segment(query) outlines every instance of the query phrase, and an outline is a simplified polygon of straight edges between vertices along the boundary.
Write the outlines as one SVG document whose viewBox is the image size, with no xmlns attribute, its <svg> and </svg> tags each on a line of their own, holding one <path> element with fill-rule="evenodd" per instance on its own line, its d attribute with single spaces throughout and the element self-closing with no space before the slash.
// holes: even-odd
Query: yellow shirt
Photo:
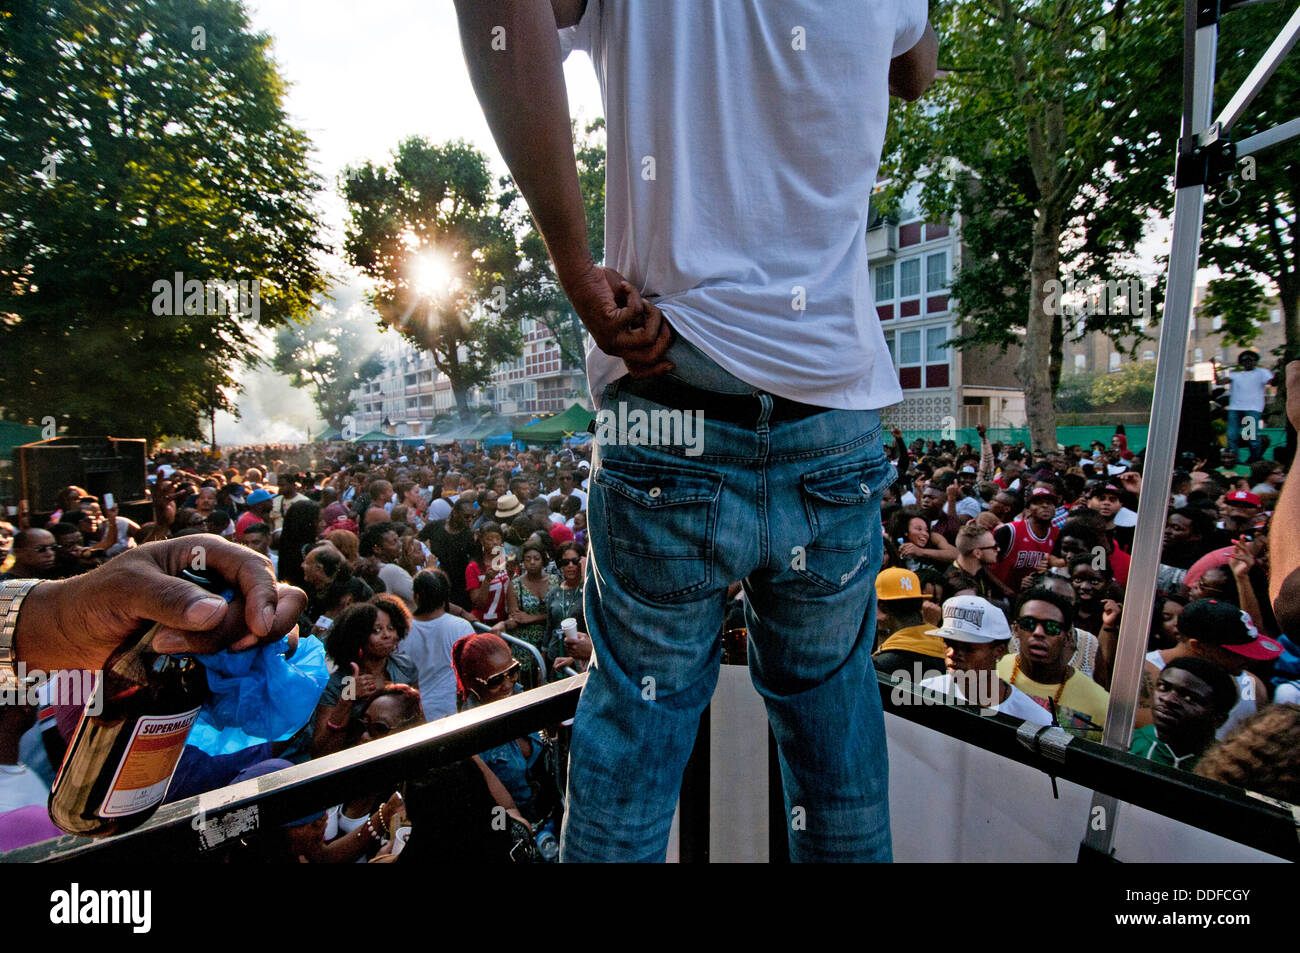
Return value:
<svg viewBox="0 0 1300 953">
<path fill-rule="evenodd" d="M 927 631 L 934 630 L 934 626 L 926 624 L 900 629 L 890 636 L 880 645 L 879 652 L 894 651 L 908 651 L 942 659 L 946 657 L 946 647 L 941 639 L 935 636 L 925 635 Z"/>
<path fill-rule="evenodd" d="M 1083 673 L 1076 671 L 1066 682 L 1057 707 L 1057 724 L 1064 728 L 1073 729 L 1082 737 L 1099 741 L 1104 725 L 1109 696 L 1107 691 Z M 1050 711 L 1049 702 L 1057 696 L 1061 684 L 1046 685 L 1033 680 L 1020 671 L 1012 678 L 1016 654 L 1007 654 L 999 662 L 997 668 L 1000 677 L 1034 699 L 1034 701 Z M 1097 727 L 1085 732 L 1077 731 L 1089 727 L 1088 722 Z"/>
</svg>

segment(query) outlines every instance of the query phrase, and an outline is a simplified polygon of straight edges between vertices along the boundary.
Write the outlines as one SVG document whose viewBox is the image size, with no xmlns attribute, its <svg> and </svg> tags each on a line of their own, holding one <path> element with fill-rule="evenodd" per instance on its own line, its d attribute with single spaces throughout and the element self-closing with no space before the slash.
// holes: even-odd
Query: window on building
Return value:
<svg viewBox="0 0 1300 953">
<path fill-rule="evenodd" d="M 1086 369 L 1086 354 L 1074 354 L 1074 369 L 1075 373 L 1083 373 Z"/>
<path fill-rule="evenodd" d="M 1142 362 L 1154 362 L 1155 358 L 1155 354 L 1154 350 L 1147 349 L 1142 352 Z"/>
<path fill-rule="evenodd" d="M 1270 323 L 1276 324 L 1281 322 L 1281 309 L 1272 309 L 1270 312 Z"/>
<path fill-rule="evenodd" d="M 1221 329 L 1223 325 L 1223 316 L 1215 316 L 1212 321 L 1212 329 L 1217 331 Z"/>
<path fill-rule="evenodd" d="M 1111 371 L 1115 371 L 1119 369 L 1121 361 L 1121 356 L 1118 352 L 1112 351 L 1109 356 L 1109 368 Z"/>
<path fill-rule="evenodd" d="M 1195 363 L 1200 363 L 1204 361 L 1204 355 L 1203 348 L 1198 347 L 1193 350 L 1193 358 Z"/>
<path fill-rule="evenodd" d="M 921 344 L 922 338 L 920 330 L 899 332 L 898 339 L 898 363 L 899 367 L 921 365 Z"/>
<path fill-rule="evenodd" d="M 873 269 L 874 279 L 874 297 L 877 302 L 891 301 L 894 296 L 894 266 L 892 262 L 890 264 L 878 266 Z"/>
<path fill-rule="evenodd" d="M 920 277 L 920 259 L 916 258 L 899 262 L 899 294 L 901 298 L 919 297 L 921 292 Z"/>
<path fill-rule="evenodd" d="M 946 251 L 926 256 L 926 290 L 928 294 L 934 294 L 945 290 L 948 286 L 948 256 Z"/>
</svg>

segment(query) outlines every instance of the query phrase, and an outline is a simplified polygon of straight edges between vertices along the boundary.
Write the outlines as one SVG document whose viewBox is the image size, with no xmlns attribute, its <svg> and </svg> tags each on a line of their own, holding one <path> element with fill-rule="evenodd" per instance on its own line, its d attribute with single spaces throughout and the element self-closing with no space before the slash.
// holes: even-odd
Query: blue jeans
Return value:
<svg viewBox="0 0 1300 953">
<path fill-rule="evenodd" d="M 747 427 L 706 419 L 701 453 L 690 455 L 683 446 L 631 445 L 626 438 L 597 443 L 590 486 L 585 618 L 594 647 L 592 671 L 575 715 L 561 856 L 566 861 L 663 861 L 682 774 L 718 678 L 725 589 L 741 579 L 746 592 L 751 678 L 765 701 L 780 753 L 791 855 L 794 860 L 886 861 L 891 858 L 885 730 L 871 653 L 875 627 L 875 581 L 882 553 L 879 495 L 896 477 L 881 447 L 879 417 L 875 411 L 830 411 L 797 421 Z M 616 381 L 606 393 L 601 408 L 654 411 L 659 405 L 620 391 Z M 772 399 L 763 396 L 765 422 Z"/>
<path fill-rule="evenodd" d="M 1249 457 L 1246 463 L 1252 463 L 1262 459 L 1262 411 L 1242 410 L 1230 410 L 1228 412 L 1227 427 L 1227 446 L 1236 458 L 1240 441 L 1243 421 L 1247 419 L 1253 419 L 1253 437 L 1249 442 Z"/>
</svg>

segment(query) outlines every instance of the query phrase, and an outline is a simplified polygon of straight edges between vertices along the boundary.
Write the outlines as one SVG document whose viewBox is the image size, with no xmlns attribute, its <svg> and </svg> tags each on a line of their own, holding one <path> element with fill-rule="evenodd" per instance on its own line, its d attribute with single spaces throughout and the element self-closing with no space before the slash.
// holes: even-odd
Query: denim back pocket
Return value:
<svg viewBox="0 0 1300 953">
<path fill-rule="evenodd" d="M 806 547 L 803 560 L 795 565 L 795 572 L 831 591 L 842 590 L 867 567 L 873 557 L 872 543 L 881 533 L 879 501 L 881 491 L 896 480 L 896 470 L 886 457 L 882 456 L 863 461 L 841 464 L 806 474 L 801 478 L 801 490 L 812 539 Z"/>
<path fill-rule="evenodd" d="M 608 533 L 611 567 L 618 578 L 630 591 L 655 602 L 674 601 L 711 586 L 713 579 L 713 545 L 719 497 L 723 481 L 722 474 L 674 465 L 650 465 L 621 460 L 602 462 L 593 478 Z"/>
</svg>

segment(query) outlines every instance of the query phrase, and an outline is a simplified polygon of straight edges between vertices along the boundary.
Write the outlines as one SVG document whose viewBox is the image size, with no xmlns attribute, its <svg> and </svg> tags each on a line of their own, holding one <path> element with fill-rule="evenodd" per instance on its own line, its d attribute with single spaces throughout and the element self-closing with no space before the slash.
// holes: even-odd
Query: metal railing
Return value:
<svg viewBox="0 0 1300 953">
<path fill-rule="evenodd" d="M 275 773 L 163 806 L 145 826 L 125 834 L 97 840 L 67 836 L 0 855 L 0 861 L 192 861 L 214 856 L 224 836 L 254 829 L 267 830 L 341 802 L 361 791 L 395 788 L 400 782 L 572 717 L 587 676 L 583 674 Z M 881 675 L 877 682 L 886 711 L 1019 763 L 1278 857 L 1300 861 L 1300 808 L 1290 810 L 1222 784 L 1148 762 L 1056 729 L 1039 728 L 1002 715 L 987 717 L 971 707 L 937 704 Z M 682 791 L 681 859 L 707 861 L 709 840 L 708 713 Z M 768 763 L 770 817 L 782 817 L 780 778 L 773 751 Z M 784 861 L 785 825 L 775 824 L 769 834 L 772 861 Z"/>
</svg>

